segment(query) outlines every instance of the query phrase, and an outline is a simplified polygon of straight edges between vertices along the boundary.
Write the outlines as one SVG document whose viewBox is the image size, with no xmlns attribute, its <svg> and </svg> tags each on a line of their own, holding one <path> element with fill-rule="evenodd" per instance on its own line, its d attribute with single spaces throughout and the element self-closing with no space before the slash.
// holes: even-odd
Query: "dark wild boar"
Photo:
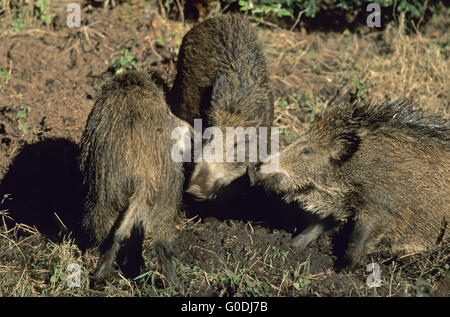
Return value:
<svg viewBox="0 0 450 317">
<path fill-rule="evenodd" d="M 171 113 L 164 99 L 162 91 L 152 82 L 147 74 L 131 71 L 115 76 L 103 85 L 87 121 L 81 144 L 80 166 L 83 177 L 83 184 L 86 195 L 84 215 L 82 224 L 91 241 L 99 246 L 101 255 L 95 274 L 95 279 L 101 281 L 110 273 L 114 260 L 121 254 L 125 254 L 121 259 L 123 265 L 129 269 L 128 275 L 137 276 L 142 262 L 142 242 L 145 235 L 156 240 L 155 248 L 162 272 L 175 286 L 180 286 L 174 270 L 169 247 L 174 238 L 176 223 L 181 203 L 184 177 L 181 163 L 175 163 L 171 158 L 172 141 L 170 132 L 176 127 L 186 125 Z"/>
<path fill-rule="evenodd" d="M 338 264 L 340 268 L 353 268 L 361 255 L 371 253 L 386 243 L 394 251 L 419 251 L 436 245 L 449 237 L 448 223 L 450 219 L 450 122 L 436 116 L 425 115 L 422 111 L 415 110 L 408 101 L 384 101 L 378 104 L 361 104 L 357 103 L 331 106 L 315 118 L 309 130 L 295 142 L 279 154 L 279 168 L 276 173 L 264 174 L 258 171 L 259 167 L 248 170 L 251 180 L 261 184 L 268 190 L 278 193 L 288 202 L 297 202 L 301 207 L 325 220 L 331 216 L 337 220 L 351 220 L 354 226 L 350 235 L 345 254 Z M 301 234 L 294 238 L 294 245 L 304 248 L 325 230 L 325 221 L 320 221 L 305 229 Z"/>
<path fill-rule="evenodd" d="M 272 125 L 274 112 L 272 95 L 263 52 L 257 41 L 257 36 L 246 17 L 239 15 L 225 15 L 209 19 L 193 27 L 184 37 L 179 53 L 177 68 L 177 75 L 168 97 L 169 102 L 175 114 L 194 126 L 194 119 L 202 119 L 202 128 L 217 127 L 222 131 L 223 143 L 223 162 L 201 162 L 197 163 L 192 174 L 187 192 L 200 200 L 214 197 L 221 188 L 229 184 L 235 179 L 245 174 L 249 160 L 247 150 L 245 162 L 230 162 L 225 160 L 226 156 L 226 127 L 268 127 Z M 267 134 L 267 141 L 270 137 L 270 127 Z M 236 137 L 234 143 L 238 142 Z"/>
</svg>

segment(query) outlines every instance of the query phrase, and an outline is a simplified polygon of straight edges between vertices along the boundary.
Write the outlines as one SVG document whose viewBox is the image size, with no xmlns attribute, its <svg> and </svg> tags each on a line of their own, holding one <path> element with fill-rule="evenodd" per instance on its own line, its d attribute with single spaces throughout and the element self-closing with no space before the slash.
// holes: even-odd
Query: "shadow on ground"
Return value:
<svg viewBox="0 0 450 317">
<path fill-rule="evenodd" d="M 282 201 L 279 197 L 265 192 L 262 188 L 250 186 L 248 175 L 245 175 L 233 181 L 230 185 L 222 189 L 215 200 L 195 201 L 189 194 L 185 194 L 184 198 L 186 213 L 188 217 L 198 216 L 203 219 L 211 217 L 221 220 L 228 220 L 232 219 L 246 222 L 251 221 L 273 230 L 283 230 L 294 234 L 300 232 L 309 224 L 318 220 L 319 218 L 298 208 L 298 204 L 288 204 Z"/>
<path fill-rule="evenodd" d="M 18 155 L 14 159 L 0 185 L 0 192 L 5 198 L 1 209 L 6 209 L 15 222 L 33 226 L 52 240 L 60 241 L 65 234 L 71 233 L 73 238 L 79 242 L 81 237 L 79 223 L 80 225 L 82 207 L 81 180 L 77 162 L 78 148 L 77 144 L 70 140 L 62 138 L 46 139 L 32 144 L 25 144 Z"/>
</svg>

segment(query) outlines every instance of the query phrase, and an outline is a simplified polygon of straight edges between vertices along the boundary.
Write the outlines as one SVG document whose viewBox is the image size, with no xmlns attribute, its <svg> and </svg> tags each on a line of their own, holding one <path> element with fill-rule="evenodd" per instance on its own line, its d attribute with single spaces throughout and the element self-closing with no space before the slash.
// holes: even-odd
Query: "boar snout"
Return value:
<svg viewBox="0 0 450 317">
<path fill-rule="evenodd" d="M 247 169 L 247 173 L 249 178 L 250 186 L 253 186 L 257 184 L 258 180 L 258 175 L 260 172 L 260 168 L 262 164 L 261 162 L 256 163 L 258 164 L 253 164 L 248 166 Z"/>
<path fill-rule="evenodd" d="M 263 173 L 264 166 L 269 163 L 265 163 L 259 162 L 259 163 L 252 165 L 247 168 L 247 172 L 251 186 L 259 185 L 263 185 L 263 187 L 270 188 L 279 185 L 288 175 L 285 171 L 279 171 L 268 173 Z"/>
<path fill-rule="evenodd" d="M 195 170 L 193 175 L 189 183 L 188 190 L 187 188 L 186 193 L 190 194 L 194 199 L 199 201 L 209 199 L 214 199 L 217 193 L 224 185 L 220 178 L 215 179 L 212 174 L 208 165 L 204 165 Z"/>
</svg>

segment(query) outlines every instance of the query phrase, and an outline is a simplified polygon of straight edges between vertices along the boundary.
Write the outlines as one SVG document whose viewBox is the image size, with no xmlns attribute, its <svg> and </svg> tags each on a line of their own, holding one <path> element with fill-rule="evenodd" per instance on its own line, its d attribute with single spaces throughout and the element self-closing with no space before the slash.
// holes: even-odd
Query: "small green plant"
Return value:
<svg viewBox="0 0 450 317">
<path fill-rule="evenodd" d="M 135 57 L 130 53 L 130 48 L 126 48 L 121 51 L 121 53 L 120 57 L 111 61 L 111 66 L 115 72 L 117 74 L 122 72 L 125 70 L 136 69 L 136 63 L 137 61 Z"/>
<path fill-rule="evenodd" d="M 52 17 L 48 10 L 48 5 L 49 7 L 50 0 L 41 0 L 36 3 L 36 7 L 38 8 L 39 12 L 39 19 L 40 19 L 42 24 L 47 25 L 48 25 L 51 23 Z"/>
<path fill-rule="evenodd" d="M 155 39 L 156 44 L 160 46 L 172 45 L 175 44 L 176 46 L 180 46 L 182 42 L 183 29 L 182 25 L 178 24 L 175 30 L 175 31 L 169 34 L 161 35 Z"/>
<path fill-rule="evenodd" d="M 314 118 L 317 110 L 316 107 L 309 102 L 305 100 L 301 102 L 300 107 L 309 109 L 310 111 L 310 120 L 312 121 Z"/>
<path fill-rule="evenodd" d="M 10 79 L 8 75 L 4 69 L 3 69 L 1 65 L 0 66 L 0 84 L 1 82 L 5 84 L 5 85 L 8 84 L 8 83 Z"/>
<path fill-rule="evenodd" d="M 16 117 L 18 121 L 18 127 L 22 132 L 25 136 L 28 132 L 28 128 L 27 124 L 23 121 L 26 119 L 27 115 L 27 108 L 24 106 L 22 106 L 17 112 Z"/>
<path fill-rule="evenodd" d="M 281 98 L 279 100 L 279 105 L 282 110 L 287 110 L 287 109 L 289 105 L 287 101 L 285 99 Z"/>
<path fill-rule="evenodd" d="M 50 279 L 50 283 L 53 285 L 57 283 L 64 283 L 66 279 L 66 274 L 62 268 L 56 267 L 54 268 L 54 272 Z"/>
<path fill-rule="evenodd" d="M 156 38 L 155 42 L 159 45 L 164 45 L 165 41 L 163 35 L 161 35 L 157 38 Z"/>
<path fill-rule="evenodd" d="M 280 259 L 283 265 L 288 257 L 288 255 L 289 251 L 284 251 L 280 249 L 273 246 L 272 247 L 273 252 L 274 250 L 273 259 Z"/>
<path fill-rule="evenodd" d="M 21 130 L 24 135 L 26 135 L 28 132 L 28 128 L 27 124 L 23 122 L 19 122 L 19 125 L 18 126 L 20 130 Z"/>
<path fill-rule="evenodd" d="M 294 288 L 298 290 L 299 291 L 303 291 L 306 295 L 307 291 L 307 287 L 309 286 L 310 282 L 310 280 L 306 277 L 309 275 L 310 267 L 310 262 L 309 255 L 308 257 L 304 262 L 300 263 L 298 263 L 296 268 L 293 272 L 294 281 L 293 284 Z"/>
<path fill-rule="evenodd" d="M 268 1 L 263 1 L 258 5 L 256 7 L 252 1 L 243 0 L 239 0 L 238 2 L 241 11 L 250 11 L 250 12 L 254 18 L 261 14 L 268 14 L 273 13 L 280 17 L 289 16 L 293 17 L 292 10 L 283 8 L 281 3 L 271 3 Z"/>
<path fill-rule="evenodd" d="M 362 80 L 362 79 L 355 75 L 353 77 L 353 84 L 355 87 L 357 92 L 356 95 L 359 100 L 364 101 L 364 92 L 366 89 L 366 85 Z"/>
<path fill-rule="evenodd" d="M 365 86 L 364 82 L 362 82 L 358 80 L 355 83 L 356 88 L 358 88 L 358 90 L 365 90 L 366 86 Z"/>
<path fill-rule="evenodd" d="M 309 120 L 311 121 L 313 120 L 317 110 L 315 104 L 316 104 L 315 99 L 312 93 L 310 92 L 306 95 L 300 92 L 299 92 L 293 97 L 295 97 L 295 101 L 292 105 L 293 108 L 297 108 L 305 110 L 309 110 L 310 114 L 310 116 Z"/>
<path fill-rule="evenodd" d="M 14 19 L 12 23 L 9 25 L 13 28 L 14 32 L 18 32 L 22 31 L 25 27 L 26 26 L 26 22 L 25 19 L 22 18 L 22 14 L 19 12 L 16 19 Z"/>
<path fill-rule="evenodd" d="M 311 61 L 317 59 L 318 55 L 318 52 L 313 48 L 312 48 L 306 53 L 305 58 L 306 60 Z"/>
</svg>

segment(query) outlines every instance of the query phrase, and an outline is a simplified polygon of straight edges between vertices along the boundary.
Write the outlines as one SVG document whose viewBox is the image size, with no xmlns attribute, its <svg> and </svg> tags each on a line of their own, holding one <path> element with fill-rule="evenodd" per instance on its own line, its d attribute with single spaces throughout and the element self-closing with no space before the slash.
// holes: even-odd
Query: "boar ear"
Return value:
<svg viewBox="0 0 450 317">
<path fill-rule="evenodd" d="M 331 149 L 330 158 L 333 162 L 339 163 L 343 163 L 349 159 L 358 148 L 360 140 L 358 136 L 352 132 L 351 133 L 347 133 L 339 135 L 333 140 Z"/>
</svg>

